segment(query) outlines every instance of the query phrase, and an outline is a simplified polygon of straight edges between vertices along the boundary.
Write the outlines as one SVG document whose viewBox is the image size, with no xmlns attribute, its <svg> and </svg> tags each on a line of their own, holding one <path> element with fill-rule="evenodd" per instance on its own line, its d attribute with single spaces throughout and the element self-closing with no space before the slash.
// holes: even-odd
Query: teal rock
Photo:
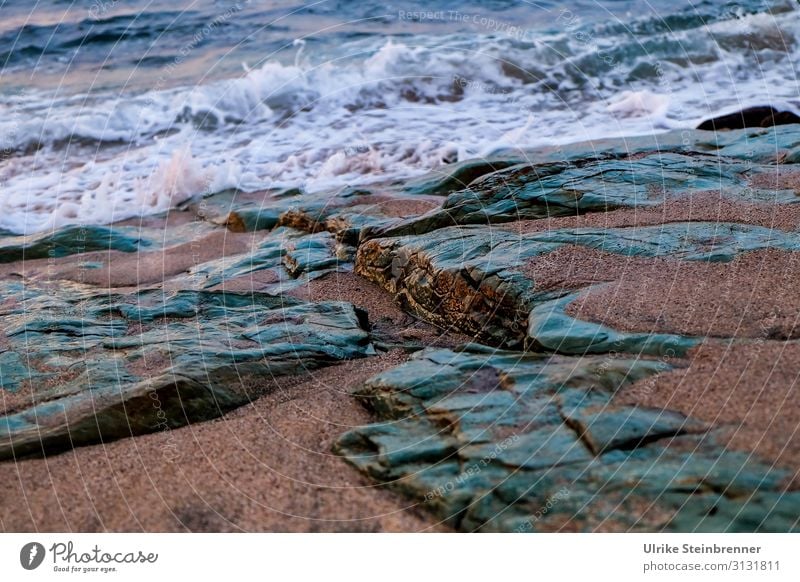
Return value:
<svg viewBox="0 0 800 582">
<path fill-rule="evenodd" d="M 566 314 L 565 308 L 578 297 L 579 293 L 573 293 L 561 298 L 540 303 L 531 310 L 528 321 L 528 334 L 527 343 L 530 348 L 547 350 L 567 354 L 608 353 L 628 353 L 654 356 L 679 357 L 685 356 L 688 350 L 700 343 L 701 338 L 685 337 L 671 334 L 627 333 L 619 332 L 609 327 L 576 319 Z"/>
<path fill-rule="evenodd" d="M 258 293 L 183 291 L 168 293 L 157 289 L 127 295 L 64 291 L 58 296 L 27 287 L 23 298 L 16 307 L 3 309 L 0 325 L 6 348 L 0 357 L 3 390 L 18 390 L 22 382 L 30 382 L 34 403 L 0 417 L 0 458 L 55 452 L 77 446 L 178 427 L 193 422 L 214 418 L 256 397 L 241 380 L 251 375 L 265 379 L 302 373 L 318 367 L 372 353 L 365 318 L 348 303 L 328 302 L 314 304 Z"/>
<path fill-rule="evenodd" d="M 526 159 L 519 157 L 505 157 L 495 156 L 490 159 L 473 159 L 447 165 L 432 171 L 425 175 L 405 182 L 401 188 L 404 193 L 415 195 L 436 195 L 443 196 L 464 189 L 471 183 L 482 176 L 513 166 L 523 163 Z"/>
<path fill-rule="evenodd" d="M 670 349 L 680 354 L 696 343 L 696 338 L 618 333 L 608 328 L 574 320 L 564 314 L 564 308 L 574 297 L 574 290 L 539 290 L 535 281 L 523 273 L 523 266 L 533 258 L 542 257 L 564 245 L 577 245 L 624 256 L 667 257 L 685 261 L 729 261 L 744 252 L 769 248 L 788 250 L 800 250 L 800 236 L 766 228 L 739 224 L 688 222 L 652 226 L 604 229 L 566 229 L 520 235 L 509 231 L 472 226 L 440 229 L 424 235 L 374 239 L 362 243 L 358 250 L 355 271 L 385 288 L 407 309 L 442 327 L 453 325 L 486 343 L 514 349 L 528 343 L 542 348 L 570 353 L 609 351 L 612 344 L 618 343 L 626 351 L 660 354 Z"/>
<path fill-rule="evenodd" d="M 337 240 L 349 244 L 356 244 L 364 229 L 381 227 L 396 221 L 397 217 L 394 213 L 385 211 L 382 202 L 414 202 L 425 197 L 420 193 L 411 193 L 399 186 L 388 186 L 376 192 L 365 190 L 347 189 L 325 192 L 305 193 L 298 191 L 288 192 L 281 196 L 268 197 L 258 203 L 252 201 L 239 204 L 232 200 L 230 211 L 224 221 L 227 227 L 234 232 L 248 232 L 273 229 L 282 226 L 310 233 L 326 231 L 334 235 Z"/>
<path fill-rule="evenodd" d="M 367 475 L 404 493 L 456 528 L 465 531 L 511 532 L 573 530 L 655 531 L 751 531 L 757 517 L 760 531 L 790 531 L 796 529 L 800 495 L 780 493 L 788 472 L 743 453 L 727 451 L 716 443 L 715 428 L 672 411 L 615 404 L 614 395 L 622 386 L 672 368 L 661 361 L 590 356 L 576 357 L 510 352 L 470 344 L 461 351 L 427 349 L 404 364 L 368 380 L 355 396 L 377 414 L 380 422 L 351 430 L 337 441 L 334 450 Z"/>
<path fill-rule="evenodd" d="M 305 284 L 309 281 L 332 272 L 352 270 L 352 257 L 355 251 L 348 245 L 337 242 L 332 233 L 324 232 L 310 234 L 290 228 L 280 227 L 264 236 L 255 248 L 246 253 L 231 255 L 196 265 L 185 275 L 174 278 L 173 285 L 188 289 L 210 289 L 239 278 L 247 278 L 263 271 L 271 271 L 274 282 L 267 284 L 260 290 L 274 295 L 285 292 Z"/>
<path fill-rule="evenodd" d="M 51 233 L 43 233 L 26 236 L 13 236 L 0 238 L 0 263 L 46 258 L 56 258 L 93 251 L 113 250 L 130 253 L 146 249 L 152 245 L 137 229 L 130 227 L 74 226 L 60 229 Z"/>
</svg>

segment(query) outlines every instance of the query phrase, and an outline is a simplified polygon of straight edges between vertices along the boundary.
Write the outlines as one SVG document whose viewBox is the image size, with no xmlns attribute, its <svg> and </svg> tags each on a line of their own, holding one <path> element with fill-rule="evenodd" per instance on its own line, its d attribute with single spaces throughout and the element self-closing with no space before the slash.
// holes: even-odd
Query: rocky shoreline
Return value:
<svg viewBox="0 0 800 582">
<path fill-rule="evenodd" d="M 294 531 L 788 531 L 800 528 L 797 444 L 798 308 L 794 283 L 800 252 L 800 125 L 723 132 L 689 131 L 528 151 L 505 151 L 487 160 L 458 163 L 410 182 L 312 195 L 297 191 L 216 194 L 163 215 L 104 227 L 71 227 L 38 236 L 0 238 L 0 380 L 0 457 L 5 479 L 0 505 L 1 530 Z"/>
</svg>

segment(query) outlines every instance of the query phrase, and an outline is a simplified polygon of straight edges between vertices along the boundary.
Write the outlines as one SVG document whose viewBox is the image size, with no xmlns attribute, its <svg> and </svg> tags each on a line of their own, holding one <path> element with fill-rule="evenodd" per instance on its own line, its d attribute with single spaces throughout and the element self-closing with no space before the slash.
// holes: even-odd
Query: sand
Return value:
<svg viewBox="0 0 800 582">
<path fill-rule="evenodd" d="M 794 231 L 800 229 L 800 204 L 787 204 L 783 205 L 759 203 L 745 203 L 726 197 L 721 192 L 701 192 L 672 198 L 664 203 L 651 207 L 619 209 L 608 212 L 598 212 L 537 220 L 527 220 L 493 226 L 522 234 L 566 228 L 605 228 L 658 225 L 672 222 L 693 221 L 724 222 L 735 222 L 786 231 Z"/>
<path fill-rule="evenodd" d="M 42 284 L 70 281 L 103 289 L 129 289 L 141 286 L 159 286 L 171 277 L 187 272 L 192 268 L 205 262 L 229 256 L 247 253 L 257 242 L 265 236 L 265 232 L 239 234 L 219 229 L 191 241 L 157 250 L 128 253 L 114 250 L 91 252 L 63 257 L 53 261 L 45 258 L 0 264 L 0 278 L 24 278 L 34 280 Z M 99 268 L 85 268 L 87 263 L 103 263 Z"/>
<path fill-rule="evenodd" d="M 349 390 L 372 375 L 402 362 L 406 356 L 397 351 L 374 358 L 352 361 L 295 379 L 258 379 L 265 396 L 215 421 L 85 448 L 45 458 L 0 463 L 0 531 L 350 531 L 422 531 L 443 529 L 411 502 L 374 484 L 329 451 L 334 440 L 349 428 L 372 421 L 367 411 L 349 395 Z"/>
<path fill-rule="evenodd" d="M 789 479 L 791 488 L 800 490 L 800 408 L 796 405 L 800 397 L 800 343 L 763 340 L 732 344 L 718 340 L 710 340 L 689 352 L 687 362 L 680 361 L 668 362 L 681 367 L 638 382 L 622 389 L 615 398 L 618 402 L 673 409 L 722 428 L 721 441 L 731 448 L 759 455 L 769 463 L 780 465 L 794 475 Z"/>
<path fill-rule="evenodd" d="M 394 349 L 377 357 L 356 360 L 297 377 L 248 379 L 247 390 L 263 396 L 215 421 L 83 448 L 47 458 L 0 463 L 0 531 L 437 531 L 445 529 L 414 503 L 373 483 L 331 452 L 333 441 L 349 428 L 375 421 L 349 391 L 377 373 L 403 362 L 408 355 L 404 350 Z M 305 300 L 344 300 L 368 312 L 376 344 L 433 345 L 451 347 L 470 340 L 467 336 L 437 328 L 404 313 L 381 288 L 350 273 L 331 273 L 290 293 Z M 258 290 L 261 272 L 226 282 L 224 289 Z M 8 397 L 3 407 L 12 408 L 29 402 L 31 394 L 25 389 Z M 172 248 L 166 253 L 167 257 L 187 250 Z"/>
<path fill-rule="evenodd" d="M 214 421 L 79 449 L 46 458 L 0 463 L 0 531 L 423 531 L 446 530 L 415 503 L 373 483 L 331 452 L 333 441 L 350 428 L 375 420 L 349 393 L 370 376 L 403 362 L 409 353 L 399 347 L 453 346 L 471 341 L 470 336 L 436 327 L 405 313 L 383 289 L 351 273 L 341 272 L 321 277 L 289 293 L 304 300 L 347 300 L 366 312 L 380 356 L 337 365 L 295 378 L 247 378 L 248 389 L 262 397 Z M 679 368 L 627 387 L 616 397 L 626 402 L 674 409 L 724 427 L 721 437 L 733 448 L 756 453 L 788 467 L 797 467 L 800 455 L 796 434 L 800 421 L 796 380 L 800 370 L 800 343 L 772 340 L 797 337 L 795 322 L 800 306 L 792 283 L 799 280 L 798 254 L 770 250 L 748 254 L 730 264 L 682 263 L 665 259 L 633 259 L 568 245 L 524 268 L 541 289 L 603 287 L 585 294 L 569 308 L 573 314 L 624 329 L 753 338 L 735 347 L 711 339 L 677 364 Z M 59 259 L 0 265 L 0 277 L 26 276 L 61 284 L 63 279 L 121 291 L 143 285 L 170 286 L 169 279 L 206 260 L 246 252 L 262 233 L 238 234 L 220 230 L 193 242 L 165 250 L 132 254 L 103 252 Z M 800 226 L 800 208 L 736 203 L 711 193 L 675 200 L 651 209 L 624 210 L 497 226 L 523 233 L 554 228 L 632 226 L 687 220 L 734 221 L 792 231 Z M 381 213 L 399 217 L 425 211 L 432 202 L 353 197 L 353 204 L 382 204 Z M 256 292 L 275 281 L 275 272 L 268 270 L 225 282 L 221 289 Z M 148 219 L 147 226 L 170 228 L 197 218 L 195 211 Z M 25 388 L 2 405 L 8 409 L 24 404 L 31 394 Z M 103 269 L 78 269 L 81 262 L 105 261 Z"/>
<path fill-rule="evenodd" d="M 635 259 L 571 247 L 562 252 L 563 265 L 568 265 L 567 276 L 577 273 L 584 276 L 585 282 L 608 280 L 614 281 L 585 292 L 566 309 L 568 313 L 578 318 L 608 325 L 616 329 L 627 331 L 670 333 L 695 336 L 791 339 L 800 337 L 800 295 L 797 291 L 797 283 L 800 279 L 800 253 L 771 249 L 746 253 L 729 263 L 686 261 L 663 259 Z M 576 283 L 574 277 L 567 282 Z M 558 269 L 557 264 L 548 268 Z"/>
</svg>

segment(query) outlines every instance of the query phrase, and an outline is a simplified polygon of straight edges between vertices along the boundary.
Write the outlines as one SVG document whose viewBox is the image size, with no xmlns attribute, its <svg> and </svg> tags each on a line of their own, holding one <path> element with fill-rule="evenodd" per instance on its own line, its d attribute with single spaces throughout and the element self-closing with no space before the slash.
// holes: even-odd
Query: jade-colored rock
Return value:
<svg viewBox="0 0 800 582">
<path fill-rule="evenodd" d="M 625 385 L 671 368 L 662 362 L 639 358 L 571 357 L 492 350 L 482 346 L 467 346 L 461 351 L 426 349 L 408 362 L 368 380 L 355 395 L 378 416 L 379 423 L 353 429 L 338 440 L 334 450 L 371 477 L 401 491 L 456 528 L 466 531 L 591 531 L 597 529 L 617 531 L 686 531 L 689 525 L 699 531 L 794 531 L 800 506 L 800 494 L 781 494 L 788 472 L 745 453 L 729 452 L 717 443 L 715 428 L 672 411 L 616 404 L 614 394 Z M 705 519 L 701 510 L 722 507 L 711 519 Z"/>
<path fill-rule="evenodd" d="M 371 351 L 364 316 L 347 303 L 327 302 L 312 304 L 264 294 L 197 291 L 164 292 L 156 289 L 127 295 L 64 291 L 58 296 L 27 287 L 23 300 L 0 313 L 0 328 L 6 349 L 0 356 L 3 390 L 18 391 L 29 382 L 30 402 L 0 416 L 0 458 L 55 452 L 77 446 L 182 426 L 190 422 L 211 419 L 256 397 L 241 379 L 250 376 L 273 378 L 303 372 L 338 361 L 361 357 Z"/>
</svg>

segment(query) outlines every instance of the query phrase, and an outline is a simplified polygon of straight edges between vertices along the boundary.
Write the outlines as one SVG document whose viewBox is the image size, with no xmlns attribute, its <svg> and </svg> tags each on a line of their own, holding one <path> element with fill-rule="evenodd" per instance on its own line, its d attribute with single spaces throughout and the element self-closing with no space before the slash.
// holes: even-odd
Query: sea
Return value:
<svg viewBox="0 0 800 582">
<path fill-rule="evenodd" d="M 168 211 L 186 201 L 230 189 L 249 192 L 294 187 L 322 196 L 346 187 L 399 182 L 465 159 L 484 157 L 508 147 L 531 148 L 616 136 L 632 136 L 693 127 L 704 118 L 749 106 L 767 104 L 799 111 L 800 6 L 796 0 L 689 1 L 585 0 L 563 2 L 512 0 L 453 1 L 323 0 L 312 2 L 237 0 L 0 0 L 0 231 L 7 235 L 45 232 L 71 224 L 101 224 Z"/>
</svg>

